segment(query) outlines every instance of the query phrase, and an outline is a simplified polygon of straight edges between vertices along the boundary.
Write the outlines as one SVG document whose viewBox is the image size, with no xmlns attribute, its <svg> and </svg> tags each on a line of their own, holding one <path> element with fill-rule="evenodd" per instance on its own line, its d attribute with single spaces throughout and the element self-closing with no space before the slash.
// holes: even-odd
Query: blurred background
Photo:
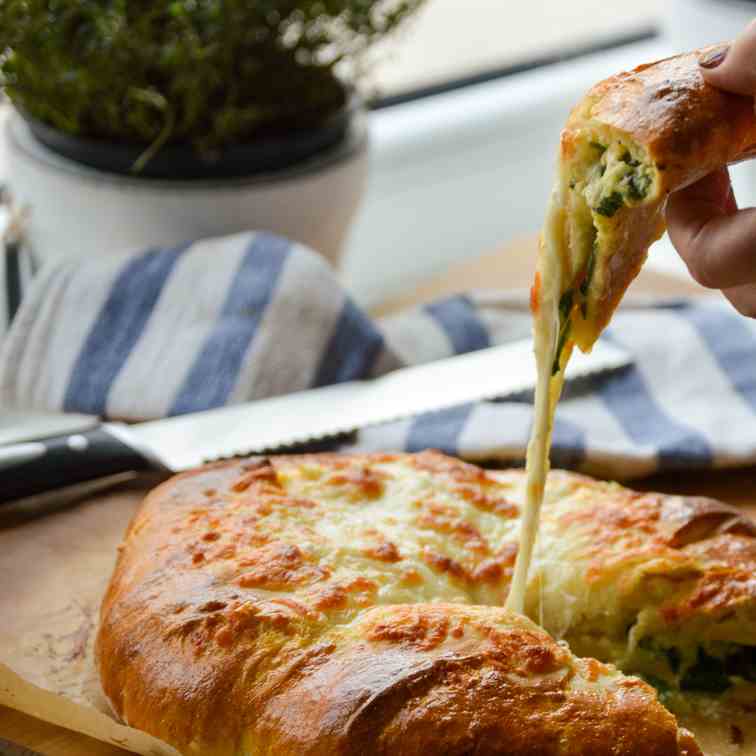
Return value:
<svg viewBox="0 0 756 756">
<path fill-rule="evenodd" d="M 592 84 L 623 69 L 734 36 L 756 13 L 756 0 L 527 0 L 377 0 L 373 3 L 344 3 L 343 7 L 392 9 L 408 18 L 394 33 L 371 45 L 360 89 L 368 107 L 344 113 L 350 136 L 320 159 L 299 182 L 254 181 L 243 186 L 230 176 L 226 182 L 162 185 L 138 175 L 92 174 L 82 160 L 61 162 L 58 142 L 74 141 L 59 131 L 68 124 L 58 116 L 55 133 L 27 132 L 28 102 L 21 101 L 16 125 L 0 143 L 0 174 L 21 206 L 30 208 L 29 241 L 39 259 L 66 254 L 92 255 L 227 234 L 250 228 L 266 228 L 307 243 L 339 265 L 343 281 L 360 304 L 370 308 L 402 295 L 449 265 L 498 249 L 538 232 L 552 180 L 559 133 L 571 108 Z M 59 58 L 71 63 L 65 49 L 35 45 L 33 18 L 24 22 L 26 50 L 14 35 L 11 9 L 47 8 L 45 0 L 5 5 L 5 30 L 0 25 L 0 43 L 17 50 L 17 59 L 40 68 L 29 80 L 39 89 L 34 115 L 51 124 L 71 81 L 90 120 L 110 112 L 99 104 L 109 91 L 88 90 L 108 56 L 67 73 Z M 230 7 L 248 18 L 268 6 L 177 0 L 152 4 L 151 10 L 178 8 L 215 42 L 235 36 Z M 140 28 L 138 12 L 126 45 L 96 27 L 92 44 L 113 44 L 114 51 L 127 57 L 111 76 L 120 83 L 137 67 L 129 57 L 142 39 L 145 66 L 165 53 L 176 39 L 193 55 L 192 35 L 145 40 L 151 27 Z M 190 102 L 206 78 L 226 74 L 227 93 L 239 84 L 240 72 L 211 67 L 198 58 L 167 68 L 180 105 L 213 115 L 213 101 Z M 148 88 L 106 127 L 131 128 L 126 120 L 141 112 L 148 126 L 157 112 L 167 119 L 163 96 Z M 285 84 L 302 66 L 263 60 L 261 70 L 246 82 L 252 101 L 272 77 Z M 665 238 L 652 248 L 650 267 L 684 276 L 685 270 Z M 734 184 L 741 205 L 756 201 L 756 169 L 747 164 L 734 169 Z M 217 66 L 257 66 L 260 49 L 224 46 L 229 60 L 212 63 Z M 295 83 L 282 102 L 302 116 L 308 89 Z M 338 14 L 342 5 L 308 2 L 269 4 Z M 340 34 L 339 18 L 328 28 L 347 58 L 354 38 Z M 152 134 L 129 159 L 142 161 L 163 139 Z M 109 4 L 69 2 L 60 4 L 72 13 L 93 6 L 104 19 Z M 213 20 L 194 19 L 205 6 L 229 17 L 218 31 Z M 263 111 L 250 107 L 235 111 L 224 128 Z M 63 38 L 41 14 L 45 36 L 61 46 Z M 5 72 L 9 87 L 21 69 L 13 60 Z M 315 47 L 323 28 L 316 20 L 309 25 Z M 185 166 L 184 155 L 167 167 L 169 173 Z M 239 168 L 238 156 L 231 154 L 226 167 Z M 308 93 L 317 95 L 327 89 L 315 82 Z M 25 96 L 23 86 L 16 86 L 16 98 Z"/>
<path fill-rule="evenodd" d="M 491 250 L 519 236 L 531 234 L 539 227 L 553 174 L 557 137 L 571 107 L 593 83 L 608 75 L 660 57 L 731 37 L 756 14 L 756 3 L 745 0 L 639 0 L 631 3 L 602 0 L 531 0 L 525 3 L 500 0 L 431 0 L 395 40 L 380 48 L 373 83 L 380 93 L 370 117 L 371 152 L 367 193 L 347 246 L 345 278 L 361 303 L 373 305 L 453 262 Z M 741 205 L 756 200 L 754 167 L 744 166 L 734 169 L 734 183 Z M 685 272 L 665 238 L 652 249 L 650 264 L 667 272 Z"/>
</svg>

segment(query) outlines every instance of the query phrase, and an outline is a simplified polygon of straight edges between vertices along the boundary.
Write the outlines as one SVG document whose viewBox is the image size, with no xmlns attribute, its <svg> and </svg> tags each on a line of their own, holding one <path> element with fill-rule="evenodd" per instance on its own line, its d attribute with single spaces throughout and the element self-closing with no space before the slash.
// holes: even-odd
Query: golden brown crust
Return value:
<svg viewBox="0 0 756 756">
<path fill-rule="evenodd" d="M 603 127 L 609 128 L 644 148 L 658 172 L 657 194 L 644 203 L 617 214 L 611 222 L 615 227 L 613 249 L 602 275 L 603 289 L 596 297 L 592 310 L 594 321 L 591 328 L 579 328 L 575 339 L 582 348 L 589 348 L 596 336 L 608 323 L 627 287 L 636 276 L 645 260 L 648 247 L 661 236 L 665 229 L 664 210 L 667 196 L 718 168 L 751 157 L 756 149 L 756 121 L 753 98 L 729 93 L 709 85 L 703 78 L 697 60 L 707 50 L 700 50 L 661 60 L 611 77 L 594 86 L 572 112 L 562 134 L 561 147 L 562 160 L 569 162 L 581 140 L 591 140 L 590 132 Z"/>
<path fill-rule="evenodd" d="M 663 191 L 668 193 L 696 180 L 717 168 L 747 158 L 756 148 L 756 122 L 753 99 L 723 91 L 705 82 L 697 60 L 707 50 L 700 50 L 664 59 L 606 79 L 590 90 L 583 105 L 579 106 L 567 126 L 568 133 L 574 123 L 587 117 L 621 131 L 646 148 L 661 173 Z"/>
<path fill-rule="evenodd" d="M 642 746 L 646 755 L 684 753 L 678 740 L 685 742 L 672 717 L 657 704 L 647 687 L 637 679 L 612 679 L 613 671 L 597 662 L 577 660 L 524 618 L 511 617 L 498 609 L 452 605 L 390 606 L 368 611 L 360 625 L 360 639 L 337 650 L 304 681 L 299 680 L 267 707 L 260 727 L 266 742 L 283 752 L 315 756 L 374 754 L 405 756 L 420 754 L 633 754 Z M 296 712 L 296 723 L 292 726 L 292 712 Z"/>
<path fill-rule="evenodd" d="M 507 494 L 512 487 L 477 468 L 435 453 L 416 455 L 321 455 L 228 462 L 177 476 L 150 493 L 131 524 L 102 608 L 96 653 L 103 687 L 116 712 L 128 723 L 164 739 L 184 753 L 292 755 L 359 754 L 637 754 L 699 754 L 648 686 L 594 660 L 579 660 L 525 618 L 510 615 L 498 606 L 474 606 L 481 601 L 502 600 L 513 556 L 514 529 L 506 538 L 518 506 Z M 441 542 L 448 541 L 447 564 L 428 566 L 423 560 L 441 550 Z M 323 534 L 361 522 L 350 544 L 343 534 L 330 540 Z M 376 554 L 363 552 L 362 537 L 375 541 Z M 417 596 L 413 603 L 386 600 L 386 596 Z M 401 537 L 388 537 L 393 520 Z"/>
<path fill-rule="evenodd" d="M 646 148 L 661 172 L 663 191 L 674 191 L 704 176 L 719 167 L 745 159 L 756 149 L 756 122 L 753 99 L 721 90 L 708 84 L 702 76 L 698 60 L 707 50 L 699 50 L 641 66 L 632 71 L 614 76 L 600 83 L 589 92 L 588 97 L 591 101 L 590 117 L 624 132 Z"/>
<path fill-rule="evenodd" d="M 556 471 L 550 474 L 548 500 L 544 506 L 544 528 L 561 534 L 566 543 L 573 539 L 581 544 L 571 550 L 573 558 L 582 565 L 581 578 L 587 586 L 605 595 L 606 586 L 610 584 L 615 604 L 633 613 L 653 607 L 668 632 L 677 632 L 692 618 L 717 622 L 740 611 L 744 633 L 749 633 L 756 644 L 756 524 L 736 508 L 709 498 L 640 492 L 566 472 Z M 676 586 L 665 595 L 652 592 L 649 587 L 657 577 Z M 602 604 L 595 603 L 592 610 L 601 613 Z M 511 481 L 523 473 L 510 473 Z"/>
</svg>

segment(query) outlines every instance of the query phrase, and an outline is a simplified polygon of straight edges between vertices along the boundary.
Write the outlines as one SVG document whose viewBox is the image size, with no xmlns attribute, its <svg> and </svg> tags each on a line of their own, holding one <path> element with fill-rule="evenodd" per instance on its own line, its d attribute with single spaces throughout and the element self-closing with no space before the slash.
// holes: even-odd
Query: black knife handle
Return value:
<svg viewBox="0 0 756 756">
<path fill-rule="evenodd" d="M 145 456 L 107 430 L 107 425 L 92 430 L 23 443 L 0 446 L 0 504 L 52 491 L 56 489 L 118 473 L 148 469 L 153 466 Z"/>
</svg>

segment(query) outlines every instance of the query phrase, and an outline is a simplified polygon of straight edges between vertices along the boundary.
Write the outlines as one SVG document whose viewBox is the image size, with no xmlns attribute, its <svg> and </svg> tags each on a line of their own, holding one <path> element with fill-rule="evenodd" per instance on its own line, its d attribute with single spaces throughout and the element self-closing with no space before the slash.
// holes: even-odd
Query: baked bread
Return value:
<svg viewBox="0 0 756 756">
<path fill-rule="evenodd" d="M 610 319 L 621 298 L 645 261 L 648 248 L 665 230 L 663 211 L 668 195 L 720 167 L 752 156 L 756 148 L 756 121 L 753 98 L 730 94 L 705 83 L 696 60 L 705 50 L 672 57 L 613 76 L 594 86 L 573 110 L 562 133 L 557 180 L 554 193 L 554 228 L 547 232 L 553 244 L 542 246 L 534 294 L 536 303 L 546 278 L 557 276 L 560 307 L 560 339 L 562 347 L 572 341 L 584 350 L 589 349 Z M 549 257 L 558 257 L 559 271 L 553 271 Z"/>
<path fill-rule="evenodd" d="M 508 608 L 522 612 L 545 483 L 555 407 L 561 392 L 565 368 L 575 344 L 587 352 L 608 323 L 623 294 L 645 261 L 649 246 L 663 234 L 665 205 L 668 195 L 720 167 L 750 157 L 756 148 L 756 121 L 753 99 L 725 92 L 705 83 L 697 62 L 704 50 L 657 61 L 609 78 L 593 87 L 573 110 L 562 133 L 557 175 L 546 216 L 531 295 L 538 376 L 534 401 L 534 419 L 527 457 L 528 481 L 522 540 Z"/>
<path fill-rule="evenodd" d="M 701 754 L 693 739 L 660 704 L 652 687 L 599 661 L 577 658 L 527 618 L 503 610 L 516 550 L 522 473 L 493 474 L 434 452 L 413 455 L 308 455 L 226 462 L 177 476 L 150 493 L 131 523 L 103 604 L 96 656 L 103 688 L 115 712 L 127 723 L 163 739 L 185 754 L 278 756 L 466 754 L 582 754 L 594 756 Z M 574 512 L 559 549 L 573 549 L 588 571 L 618 575 L 611 554 L 622 563 L 622 544 L 609 543 L 605 563 L 579 549 L 582 503 L 597 507 L 610 498 L 634 505 L 630 493 L 576 476 L 558 476 L 548 501 L 558 519 Z M 567 633 L 574 635 L 584 612 L 557 612 L 557 586 L 544 594 L 544 616 L 570 617 Z M 628 610 L 619 598 L 601 603 L 597 612 L 612 611 L 625 622 Z M 603 582 L 585 602 L 599 601 Z M 560 577 L 566 598 L 575 586 Z M 536 571 L 533 584 L 539 593 L 541 573 Z M 534 593 L 530 611 L 540 612 Z"/>
<path fill-rule="evenodd" d="M 711 717 L 726 719 L 748 733 L 749 744 L 756 747 L 756 524 L 737 510 L 713 499 L 636 492 L 621 486 L 562 471 L 553 471 L 548 478 L 539 531 L 540 545 L 529 576 L 526 611 L 556 638 L 567 640 L 574 654 L 593 656 L 652 682 L 661 691 L 664 704 L 680 715 L 696 709 Z M 520 470 L 495 474 L 510 500 L 523 501 L 527 479 Z"/>
<path fill-rule="evenodd" d="M 529 507 L 524 547 L 529 550 L 537 530 L 539 505 L 543 507 L 540 538 L 556 557 L 553 570 L 547 562 L 539 566 L 545 593 L 567 590 L 571 609 L 564 594 L 543 600 L 544 625 L 558 637 L 566 637 L 577 653 L 591 653 L 655 679 L 674 706 L 680 688 L 712 692 L 719 710 L 725 700 L 756 701 L 756 539 L 753 524 L 715 501 L 639 496 L 606 483 L 582 482 L 573 476 L 552 476 L 546 503 L 540 503 L 554 408 L 573 344 L 589 350 L 645 259 L 648 247 L 664 230 L 663 210 L 668 195 L 719 167 L 749 157 L 756 148 L 756 121 L 753 98 L 730 94 L 706 84 L 698 65 L 699 51 L 662 60 L 610 78 L 593 87 L 572 112 L 562 133 L 558 174 L 543 236 L 533 294 L 536 352 L 539 370 L 533 438 L 528 455 L 529 483 L 514 475 Z M 528 558 L 518 568 L 512 594 L 533 613 L 534 591 L 524 600 Z M 681 532 L 670 536 L 670 528 L 680 524 Z"/>
</svg>

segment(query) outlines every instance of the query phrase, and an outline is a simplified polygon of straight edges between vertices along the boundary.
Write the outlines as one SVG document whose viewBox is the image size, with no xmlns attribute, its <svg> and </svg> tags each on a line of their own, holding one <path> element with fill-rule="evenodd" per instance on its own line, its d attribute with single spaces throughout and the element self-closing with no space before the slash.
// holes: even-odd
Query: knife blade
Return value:
<svg viewBox="0 0 756 756">
<path fill-rule="evenodd" d="M 0 447 L 0 502 L 15 501 L 102 479 L 106 480 L 124 472 L 155 469 L 173 473 L 219 459 L 269 451 L 331 438 L 366 427 L 484 399 L 501 398 L 533 389 L 536 372 L 531 340 L 527 339 L 433 362 L 397 370 L 376 379 L 343 383 L 216 409 L 133 425 L 103 423 L 96 428 L 61 436 Z M 590 355 L 575 354 L 566 371 L 567 381 L 628 365 L 631 360 L 624 351 L 604 343 L 598 343 Z"/>
</svg>

